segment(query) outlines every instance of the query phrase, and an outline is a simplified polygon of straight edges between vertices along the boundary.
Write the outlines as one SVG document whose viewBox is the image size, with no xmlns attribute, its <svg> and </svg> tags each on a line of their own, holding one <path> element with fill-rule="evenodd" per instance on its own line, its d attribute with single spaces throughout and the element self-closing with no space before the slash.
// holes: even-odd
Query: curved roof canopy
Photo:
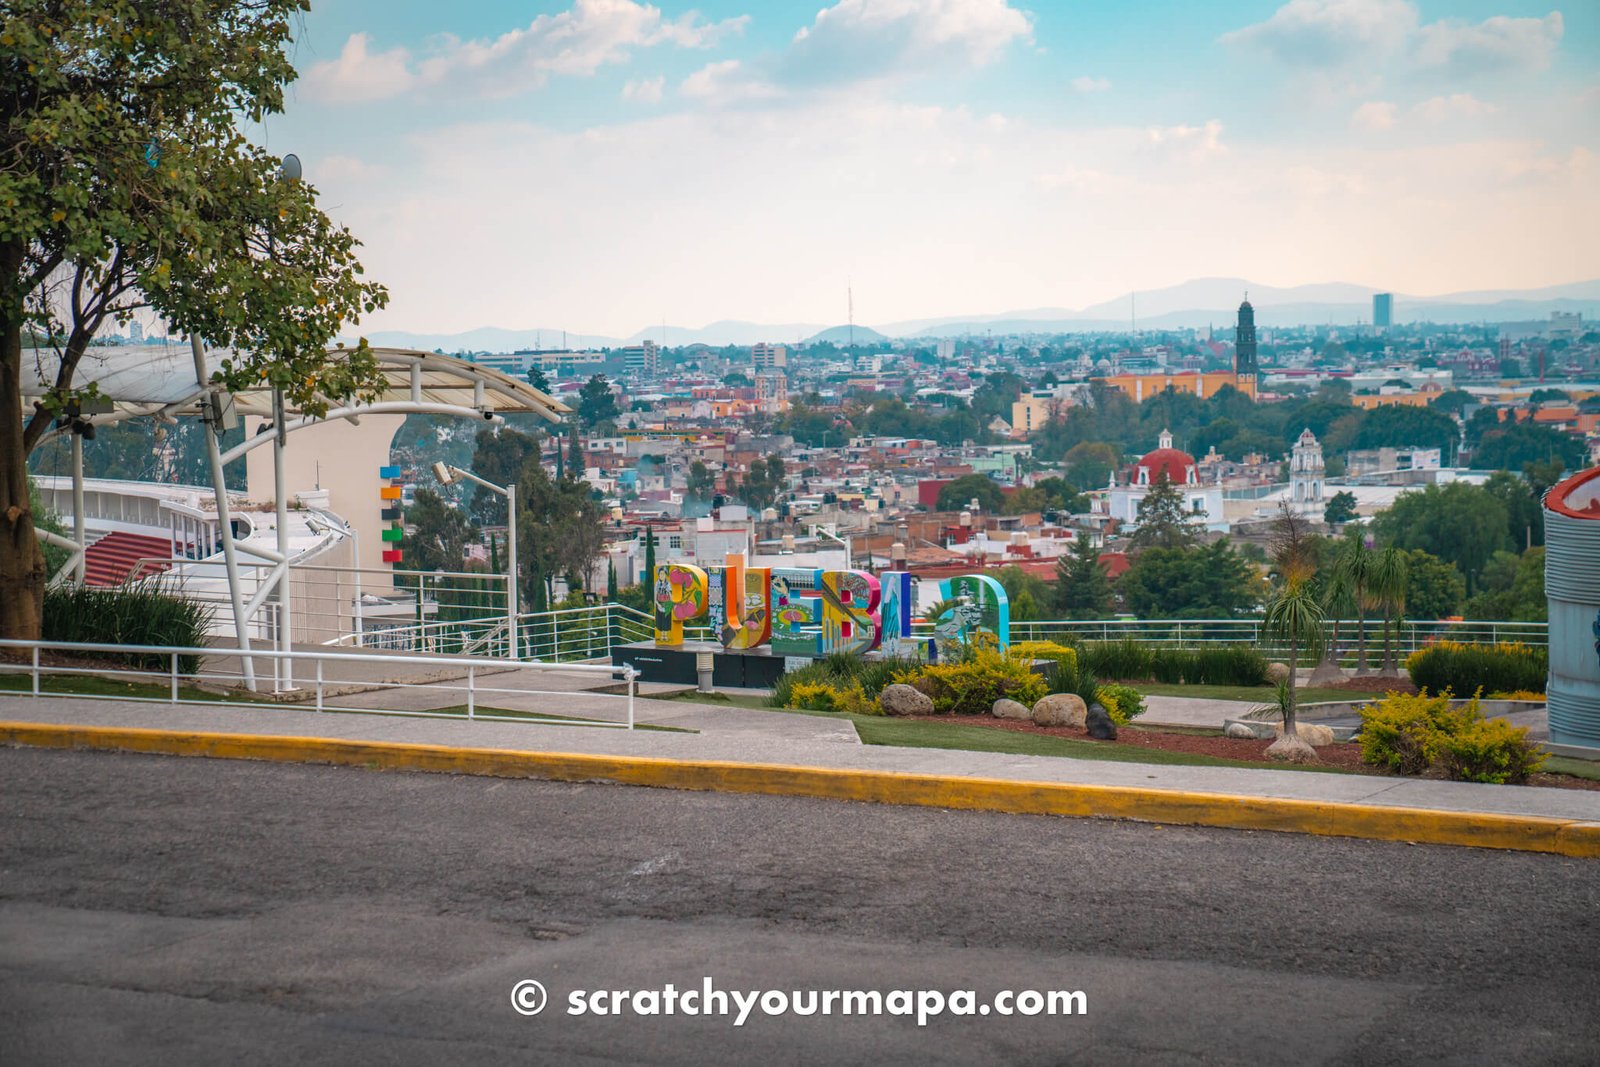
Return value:
<svg viewBox="0 0 1600 1067">
<path fill-rule="evenodd" d="M 422 351 L 390 348 L 371 349 L 388 384 L 369 406 L 402 413 L 410 404 L 421 410 L 448 407 L 469 409 L 485 416 L 532 412 L 554 423 L 571 409 L 546 393 L 500 371 L 451 356 Z M 144 415 L 199 415 L 206 388 L 196 382 L 191 348 L 185 344 L 91 348 L 77 367 L 76 381 L 97 384 L 100 394 L 112 402 L 113 411 L 90 417 L 93 423 L 106 424 Z M 23 355 L 22 394 L 25 404 L 45 394 L 55 376 L 57 357 L 52 350 L 38 349 Z M 233 394 L 237 412 L 271 418 L 271 388 L 260 387 Z M 330 418 L 361 413 L 369 404 L 331 404 Z M 217 368 L 230 350 L 210 349 L 206 354 L 208 369 Z M 331 348 L 328 355 L 338 359 L 350 350 Z M 287 414 L 301 415 L 291 407 Z"/>
</svg>

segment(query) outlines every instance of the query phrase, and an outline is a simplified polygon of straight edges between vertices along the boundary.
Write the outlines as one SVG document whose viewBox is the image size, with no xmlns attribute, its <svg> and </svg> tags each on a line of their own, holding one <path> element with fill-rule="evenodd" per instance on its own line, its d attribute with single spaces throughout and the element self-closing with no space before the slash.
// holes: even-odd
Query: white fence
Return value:
<svg viewBox="0 0 1600 1067">
<path fill-rule="evenodd" d="M 131 700 L 162 703 L 297 710 L 634 729 L 638 671 L 626 666 L 518 662 L 498 658 L 376 654 L 335 650 L 294 650 L 181 647 L 0 640 L 0 649 L 22 654 L 20 660 L 0 658 L 0 679 L 23 678 L 23 688 L 0 685 L 0 694 L 20 692 L 36 697 L 69 696 L 78 699 Z M 559 676 L 574 676 L 602 685 L 621 683 L 621 694 L 582 690 L 584 697 L 615 700 L 615 718 L 597 719 L 499 709 L 492 704 L 497 697 L 550 697 L 559 707 L 569 705 L 575 691 L 514 688 L 485 684 L 484 679 L 517 670 L 537 670 Z M 245 654 L 256 661 L 288 661 L 308 699 L 301 704 L 258 698 L 238 687 L 243 677 L 236 665 Z M 404 710 L 336 703 L 337 694 L 355 688 L 366 694 L 378 690 L 426 690 L 449 694 L 448 704 L 428 710 Z M 356 678 L 350 668 L 359 665 L 427 669 L 432 681 L 409 681 L 388 676 L 372 679 Z M 125 692 L 110 684 L 97 693 L 83 679 L 103 679 L 132 687 Z M 197 692 L 196 686 L 207 686 L 224 692 Z M 99 658 L 109 656 L 117 660 L 98 667 Z M 457 677 L 436 677 L 450 671 Z"/>
</svg>

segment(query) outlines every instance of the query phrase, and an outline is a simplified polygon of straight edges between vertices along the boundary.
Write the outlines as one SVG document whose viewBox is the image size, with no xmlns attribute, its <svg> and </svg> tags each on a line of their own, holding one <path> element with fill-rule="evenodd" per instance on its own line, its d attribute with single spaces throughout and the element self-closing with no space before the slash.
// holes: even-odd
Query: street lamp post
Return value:
<svg viewBox="0 0 1600 1067">
<path fill-rule="evenodd" d="M 508 641 L 512 659 L 519 658 L 518 627 L 519 604 L 518 583 L 516 483 L 512 482 L 505 486 L 500 486 L 463 469 L 437 461 L 433 466 L 435 476 L 442 486 L 462 480 L 470 481 L 506 498 L 508 511 L 507 540 L 507 615 Z"/>
</svg>

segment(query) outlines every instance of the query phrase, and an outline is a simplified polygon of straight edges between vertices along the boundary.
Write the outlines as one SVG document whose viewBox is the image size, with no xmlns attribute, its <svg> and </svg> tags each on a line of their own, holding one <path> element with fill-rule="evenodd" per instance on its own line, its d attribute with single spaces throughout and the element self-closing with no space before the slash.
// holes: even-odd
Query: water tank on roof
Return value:
<svg viewBox="0 0 1600 1067">
<path fill-rule="evenodd" d="M 1025 546 L 1029 544 L 1030 540 L 1028 532 L 1019 530 L 1011 532 L 1010 539 L 1010 543 L 1015 546 Z"/>
<path fill-rule="evenodd" d="M 1543 502 L 1547 548 L 1545 586 L 1549 609 L 1550 674 L 1548 684 L 1549 731 L 1551 744 L 1587 748 L 1600 755 L 1600 466 L 1562 481 L 1547 492 Z"/>
</svg>

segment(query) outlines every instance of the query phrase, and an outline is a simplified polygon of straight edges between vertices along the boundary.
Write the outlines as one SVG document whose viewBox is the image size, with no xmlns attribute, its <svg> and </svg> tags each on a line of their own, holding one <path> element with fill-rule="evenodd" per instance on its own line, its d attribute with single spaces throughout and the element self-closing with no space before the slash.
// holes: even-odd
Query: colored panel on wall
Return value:
<svg viewBox="0 0 1600 1067">
<path fill-rule="evenodd" d="M 400 508 L 385 508 L 380 511 L 380 518 L 385 521 L 396 521 L 402 519 L 402 513 Z"/>
<path fill-rule="evenodd" d="M 399 527 L 390 527 L 381 531 L 381 540 L 388 542 L 397 542 L 403 539 L 403 529 Z"/>
<path fill-rule="evenodd" d="M 401 499 L 402 493 L 402 488 L 398 486 L 385 486 L 380 489 L 380 498 L 384 500 L 397 500 Z"/>
<path fill-rule="evenodd" d="M 401 477 L 401 470 L 400 466 L 390 465 L 388 466 L 383 466 L 379 468 L 379 477 L 385 479 L 392 479 Z"/>
<path fill-rule="evenodd" d="M 382 561 L 388 563 L 396 563 L 401 561 L 402 557 L 402 550 L 398 549 L 385 549 L 382 554 Z"/>
</svg>

